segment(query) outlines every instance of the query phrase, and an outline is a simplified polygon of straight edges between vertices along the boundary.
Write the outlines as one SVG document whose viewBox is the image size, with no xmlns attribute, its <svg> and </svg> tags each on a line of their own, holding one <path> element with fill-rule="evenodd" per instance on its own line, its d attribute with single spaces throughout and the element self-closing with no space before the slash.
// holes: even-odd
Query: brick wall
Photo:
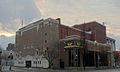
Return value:
<svg viewBox="0 0 120 72">
<path fill-rule="evenodd" d="M 88 31 L 92 31 L 92 39 L 91 40 L 95 41 L 96 40 L 98 42 L 102 43 L 106 43 L 106 27 L 97 22 L 92 22 L 88 23 L 85 23 L 85 30 Z M 83 24 L 79 24 L 81 25 L 74 25 L 73 27 L 80 29 L 83 29 Z"/>
<path fill-rule="evenodd" d="M 59 39 L 62 39 L 66 37 L 66 36 L 75 35 L 81 36 L 81 32 L 82 33 L 79 29 L 70 27 L 60 24 L 59 25 Z M 88 40 L 92 40 L 91 37 L 92 39 L 91 34 L 86 33 L 86 37 Z"/>
</svg>

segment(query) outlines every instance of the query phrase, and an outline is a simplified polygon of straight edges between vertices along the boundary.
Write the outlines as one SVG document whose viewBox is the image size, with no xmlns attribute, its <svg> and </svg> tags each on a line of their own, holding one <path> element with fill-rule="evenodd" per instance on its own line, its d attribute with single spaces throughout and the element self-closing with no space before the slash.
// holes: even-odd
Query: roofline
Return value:
<svg viewBox="0 0 120 72">
<path fill-rule="evenodd" d="M 19 29 L 20 30 L 21 30 L 34 24 L 40 22 L 44 20 L 45 19 L 40 19 L 40 20 L 33 22 Z"/>
<path fill-rule="evenodd" d="M 23 30 L 32 26 L 33 27 L 33 26 L 37 26 L 39 24 L 45 21 L 49 21 L 52 20 L 53 22 L 56 21 L 57 23 L 59 23 L 57 22 L 58 20 L 55 19 L 52 19 L 53 18 L 41 19 L 32 23 L 31 23 L 21 28 L 17 31 L 16 32 L 19 32 L 19 31 Z M 37 23 L 39 23 L 37 24 Z M 54 21 L 53 21 L 54 20 Z"/>
<path fill-rule="evenodd" d="M 106 40 L 108 38 L 112 40 L 116 41 L 116 40 L 110 37 L 106 37 Z"/>
<path fill-rule="evenodd" d="M 70 28 L 77 30 L 81 32 L 83 32 L 83 30 L 77 28 L 70 26 L 72 27 L 68 26 L 64 25 L 65 24 L 59 24 Z M 85 31 L 85 33 L 90 34 L 92 33 L 90 33 Z"/>
<path fill-rule="evenodd" d="M 87 24 L 95 22 L 105 27 L 106 27 L 106 26 L 96 21 L 92 21 L 88 22 L 85 22 L 80 24 L 76 24 L 71 27 L 73 27 L 77 25 L 80 25 Z"/>
<path fill-rule="evenodd" d="M 105 45 L 105 46 L 108 46 L 108 44 L 107 43 L 100 43 L 95 41 L 87 40 L 86 38 L 85 41 L 89 42 L 90 43 L 98 44 L 98 45 Z M 70 38 L 69 38 L 70 36 L 68 37 L 68 40 L 67 37 L 63 39 L 61 39 L 59 41 L 68 41 Z M 77 35 L 76 35 L 76 39 L 77 39 Z M 71 35 L 71 38 L 73 35 Z M 78 38 L 78 40 L 81 40 Z M 78 36 L 78 37 L 80 37 Z"/>
</svg>

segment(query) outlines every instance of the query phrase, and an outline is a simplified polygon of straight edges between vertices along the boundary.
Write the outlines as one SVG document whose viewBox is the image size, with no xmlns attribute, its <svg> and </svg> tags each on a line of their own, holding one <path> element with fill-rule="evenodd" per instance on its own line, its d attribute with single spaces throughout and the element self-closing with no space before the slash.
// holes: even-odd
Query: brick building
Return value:
<svg viewBox="0 0 120 72">
<path fill-rule="evenodd" d="M 59 18 L 57 19 L 53 19 L 49 18 L 44 20 L 43 19 L 28 25 L 20 29 L 16 32 L 16 42 L 15 47 L 16 55 L 14 61 L 15 66 L 22 66 L 37 67 L 48 68 L 50 64 L 51 64 L 52 68 L 83 68 L 84 66 L 91 67 L 96 67 L 103 66 L 110 67 L 111 65 L 111 48 L 108 44 L 107 46 L 106 37 L 106 27 L 97 22 L 91 22 L 83 24 L 77 25 L 71 26 L 73 27 L 66 26 L 62 24 Z M 85 35 L 86 48 L 83 47 L 81 41 L 83 32 Z M 54 51 L 57 56 L 57 57 L 51 61 L 53 63 L 50 63 L 49 59 L 48 59 L 45 57 L 50 55 L 50 58 L 54 57 Z M 83 25 L 85 25 L 85 31 L 83 31 Z M 84 50 L 86 49 L 86 53 Z M 53 53 L 48 53 L 51 52 Z"/>
<path fill-rule="evenodd" d="M 2 55 L 2 49 L 0 49 L 0 66 L 1 64 L 2 58 L 1 53 Z"/>
<path fill-rule="evenodd" d="M 13 51 L 14 49 L 14 44 L 10 43 L 9 43 L 7 48 L 5 49 L 8 51 Z"/>
</svg>

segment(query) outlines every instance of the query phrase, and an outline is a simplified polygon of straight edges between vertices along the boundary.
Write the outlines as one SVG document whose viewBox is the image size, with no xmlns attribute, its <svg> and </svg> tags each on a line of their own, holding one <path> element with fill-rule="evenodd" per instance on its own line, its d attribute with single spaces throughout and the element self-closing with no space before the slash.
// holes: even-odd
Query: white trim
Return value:
<svg viewBox="0 0 120 72">
<path fill-rule="evenodd" d="M 26 65 L 26 61 L 31 61 L 31 67 L 37 67 L 35 66 L 43 68 L 48 68 L 49 66 L 49 64 L 46 58 L 43 58 L 43 55 L 37 57 L 37 58 L 34 56 L 27 55 L 28 56 L 24 57 L 20 58 L 22 59 L 18 58 L 15 60 L 14 61 L 14 66 L 16 66 L 25 67 Z"/>
<path fill-rule="evenodd" d="M 20 31 L 24 32 L 36 27 L 38 26 L 36 25 L 40 26 L 38 25 L 43 24 L 44 25 L 50 23 L 48 22 L 53 22 L 59 24 L 58 20 L 50 18 L 46 19 L 44 19 L 46 20 L 42 19 L 28 25 L 24 27 L 19 29 L 19 31 Z"/>
<path fill-rule="evenodd" d="M 68 26 L 61 24 L 62 25 L 73 29 L 78 31 L 83 32 L 83 30 L 73 27 Z M 85 33 L 90 34 L 92 34 L 92 32 L 89 32 L 85 31 Z"/>
<path fill-rule="evenodd" d="M 61 41 L 65 41 L 72 40 L 76 40 L 74 39 L 80 40 L 80 36 L 76 35 L 70 35 L 72 36 L 67 36 L 66 38 L 59 40 Z M 96 41 L 85 40 L 88 42 L 93 44 L 105 46 L 110 46 L 106 43 L 102 44 L 104 43 L 100 43 Z"/>
<path fill-rule="evenodd" d="M 63 48 L 71 48 L 75 47 L 79 47 L 81 46 L 73 45 L 71 46 L 66 46 Z"/>
</svg>

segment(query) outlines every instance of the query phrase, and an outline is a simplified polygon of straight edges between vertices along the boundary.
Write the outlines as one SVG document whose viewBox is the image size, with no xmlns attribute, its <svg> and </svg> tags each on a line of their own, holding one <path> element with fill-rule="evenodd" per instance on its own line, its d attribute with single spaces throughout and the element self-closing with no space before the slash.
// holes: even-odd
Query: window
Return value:
<svg viewBox="0 0 120 72">
<path fill-rule="evenodd" d="M 45 43 L 47 43 L 47 40 L 45 40 Z"/>
<path fill-rule="evenodd" d="M 26 45 L 24 45 L 24 49 L 26 49 Z"/>
<path fill-rule="evenodd" d="M 20 62 L 17 63 L 20 64 Z"/>
<path fill-rule="evenodd" d="M 46 54 L 46 49 L 45 51 L 45 56 Z"/>
<path fill-rule="evenodd" d="M 33 63 L 35 64 L 37 62 L 34 61 Z"/>
<path fill-rule="evenodd" d="M 74 45 L 74 41 L 66 41 L 66 45 L 69 46 Z"/>
<path fill-rule="evenodd" d="M 47 36 L 47 33 L 45 33 L 45 36 Z"/>
<path fill-rule="evenodd" d="M 33 43 L 31 43 L 31 48 L 33 48 Z"/>
<path fill-rule="evenodd" d="M 81 45 L 80 41 L 76 41 L 76 45 L 79 46 Z"/>
<path fill-rule="evenodd" d="M 41 64 L 41 60 L 39 63 Z"/>
<path fill-rule="evenodd" d="M 38 52 L 37 50 L 37 54 L 38 56 Z"/>
<path fill-rule="evenodd" d="M 36 50 L 36 56 L 40 55 L 39 54 L 39 50 L 37 48 Z"/>
<path fill-rule="evenodd" d="M 27 48 L 29 48 L 29 45 L 27 45 Z"/>
</svg>

